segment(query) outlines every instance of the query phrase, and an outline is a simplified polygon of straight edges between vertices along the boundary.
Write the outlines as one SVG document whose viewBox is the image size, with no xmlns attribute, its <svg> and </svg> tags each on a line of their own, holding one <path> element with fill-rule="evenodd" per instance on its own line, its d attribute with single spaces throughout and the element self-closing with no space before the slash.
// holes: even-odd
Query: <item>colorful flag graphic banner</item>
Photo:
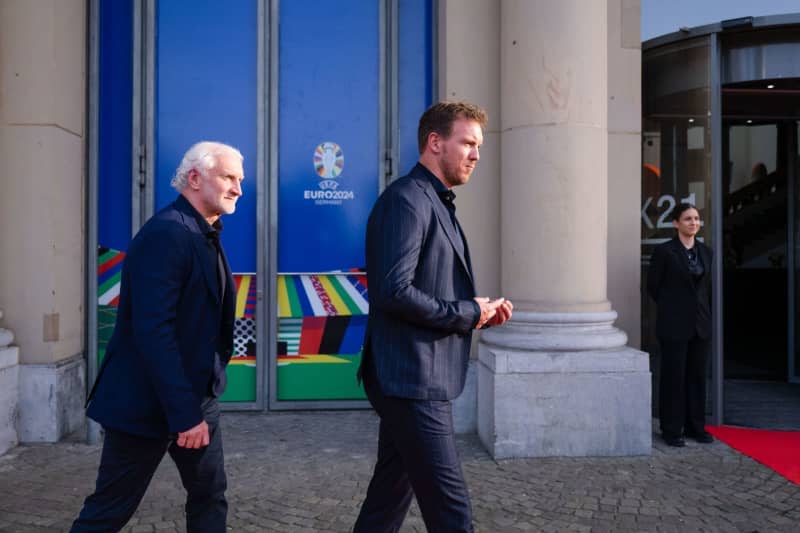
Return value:
<svg viewBox="0 0 800 533">
<path fill-rule="evenodd" d="M 366 276 L 359 274 L 342 274 L 308 275 L 278 275 L 278 308 L 280 318 L 295 318 L 311 316 L 366 315 L 368 311 Z"/>
<path fill-rule="evenodd" d="M 116 307 L 118 304 L 122 267 L 125 255 L 125 253 L 114 249 L 103 247 L 98 247 L 98 265 L 97 270 L 98 282 L 98 304 L 102 306 L 109 306 Z"/>
<path fill-rule="evenodd" d="M 278 329 L 277 368 L 278 400 L 364 399 L 363 389 L 357 384 L 355 377 L 360 361 L 368 310 L 368 297 L 366 277 L 356 273 L 279 275 L 277 280 L 279 325 Z"/>
</svg>

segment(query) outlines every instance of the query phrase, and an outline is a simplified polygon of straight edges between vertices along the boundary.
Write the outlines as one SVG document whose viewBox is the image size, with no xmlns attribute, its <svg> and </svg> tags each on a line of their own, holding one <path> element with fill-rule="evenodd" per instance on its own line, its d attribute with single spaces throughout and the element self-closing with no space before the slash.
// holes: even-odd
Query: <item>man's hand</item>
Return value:
<svg viewBox="0 0 800 533">
<path fill-rule="evenodd" d="M 479 304 L 481 312 L 480 318 L 474 329 L 480 329 L 485 327 L 501 325 L 511 318 L 513 309 L 513 305 L 510 300 L 503 298 L 499 298 L 494 300 L 484 297 L 476 297 L 475 301 Z"/>
<path fill-rule="evenodd" d="M 208 426 L 206 422 L 202 421 L 201 423 L 190 429 L 184 432 L 179 432 L 176 444 L 181 447 L 196 449 L 207 446 L 210 442 Z"/>
</svg>

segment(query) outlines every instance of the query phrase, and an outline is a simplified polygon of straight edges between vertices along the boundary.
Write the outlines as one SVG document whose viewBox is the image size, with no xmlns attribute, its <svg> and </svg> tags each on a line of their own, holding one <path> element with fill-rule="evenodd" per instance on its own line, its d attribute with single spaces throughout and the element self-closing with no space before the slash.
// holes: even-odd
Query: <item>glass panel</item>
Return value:
<svg viewBox="0 0 800 533">
<path fill-rule="evenodd" d="M 724 121 L 723 172 L 723 247 L 724 367 L 726 379 L 785 379 L 787 368 L 787 201 L 787 158 L 779 155 L 785 151 L 785 129 L 783 124 L 754 122 L 750 119 L 729 116 Z M 725 97 L 722 111 L 727 111 Z"/>
<path fill-rule="evenodd" d="M 649 260 L 655 246 L 672 238 L 675 234 L 671 220 L 673 210 L 679 202 L 690 202 L 698 207 L 703 225 L 698 237 L 711 246 L 711 156 L 709 114 L 709 47 L 707 38 L 703 38 L 645 51 L 643 57 L 643 97 L 642 198 L 641 219 L 642 241 L 642 287 L 646 287 Z M 650 353 L 653 378 L 653 398 L 658 398 L 658 343 L 655 332 L 656 306 L 647 294 L 646 290 L 642 290 L 642 349 Z"/>
<path fill-rule="evenodd" d="M 131 171 L 133 74 L 132 69 L 133 45 L 133 6 L 131 0 L 115 2 L 99 2 L 99 70 L 98 193 L 97 326 L 97 344 L 98 368 L 115 325 L 119 297 L 122 262 L 131 237 L 132 175 Z"/>
<path fill-rule="evenodd" d="M 399 0 L 398 75 L 399 107 L 398 113 L 399 151 L 395 175 L 401 176 L 409 172 L 416 163 L 419 155 L 417 139 L 417 130 L 419 118 L 432 102 L 433 94 L 433 52 L 433 26 L 432 22 L 433 12 L 432 0 Z"/>
<path fill-rule="evenodd" d="M 793 325 L 797 306 L 796 289 L 797 242 L 796 238 L 797 186 L 795 169 L 797 156 L 796 129 L 798 79 L 779 78 L 724 84 L 721 89 L 723 122 L 721 153 L 722 169 L 723 241 L 721 249 L 724 351 L 725 403 L 724 424 L 778 429 L 790 426 L 797 410 L 798 392 L 785 383 L 794 373 L 792 367 L 796 359 L 796 329 Z M 753 66 L 730 64 L 732 68 Z"/>
<path fill-rule="evenodd" d="M 794 324 L 794 344 L 795 352 L 789 355 L 791 359 L 789 363 L 789 380 L 795 382 L 800 382 L 800 194 L 797 192 L 800 187 L 800 122 L 793 122 L 795 136 L 793 140 L 794 146 L 792 153 L 794 159 L 792 169 L 792 178 L 795 185 L 794 189 L 795 215 L 794 227 L 795 283 L 794 281 L 795 293 L 795 302 L 794 307 L 795 311 Z"/>
<path fill-rule="evenodd" d="M 253 402 L 257 400 L 255 316 L 256 279 L 257 173 L 257 76 L 258 6 L 256 0 L 227 3 L 224 10 L 212 2 L 193 3 L 190 10 L 182 2 L 157 2 L 156 89 L 155 137 L 156 147 L 155 208 L 160 209 L 175 199 L 177 193 L 168 185 L 185 151 L 194 143 L 203 140 L 221 141 L 235 146 L 243 153 L 245 179 L 242 185 L 243 195 L 237 203 L 235 214 L 223 218 L 224 230 L 221 235 L 236 286 L 234 354 L 227 369 L 228 383 L 222 402 Z"/>
<path fill-rule="evenodd" d="M 369 211 L 378 194 L 383 173 L 380 167 L 380 12 L 378 2 L 340 3 L 334 10 L 326 0 L 281 2 L 279 35 L 278 200 L 278 321 L 276 393 L 277 400 L 354 400 L 366 398 L 356 379 L 366 322 L 366 280 L 357 273 L 364 270 L 364 232 Z M 309 17 L 319 15 L 324 22 L 324 29 L 309 31 Z"/>
</svg>

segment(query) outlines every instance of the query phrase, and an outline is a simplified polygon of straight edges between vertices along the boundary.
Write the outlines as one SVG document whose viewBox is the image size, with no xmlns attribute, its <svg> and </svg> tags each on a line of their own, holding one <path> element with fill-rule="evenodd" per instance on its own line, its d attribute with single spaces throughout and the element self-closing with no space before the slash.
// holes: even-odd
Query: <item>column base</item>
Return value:
<svg viewBox="0 0 800 533">
<path fill-rule="evenodd" d="M 86 394 L 85 377 L 85 361 L 82 355 L 77 355 L 54 364 L 19 364 L 19 442 L 57 442 L 64 436 L 79 429 L 85 420 L 84 403 Z"/>
<path fill-rule="evenodd" d="M 18 362 L 19 352 L 17 346 L 0 346 L 0 456 L 18 444 L 17 422 L 18 414 L 19 367 Z"/>
<path fill-rule="evenodd" d="M 478 435 L 493 458 L 565 456 L 622 456 L 650 454 L 652 445 L 651 408 L 651 387 L 648 354 L 617 343 L 626 339 L 624 333 L 611 326 L 616 315 L 613 311 L 605 313 L 573 313 L 567 314 L 521 313 L 510 326 L 484 332 L 479 347 L 478 384 Z"/>
</svg>

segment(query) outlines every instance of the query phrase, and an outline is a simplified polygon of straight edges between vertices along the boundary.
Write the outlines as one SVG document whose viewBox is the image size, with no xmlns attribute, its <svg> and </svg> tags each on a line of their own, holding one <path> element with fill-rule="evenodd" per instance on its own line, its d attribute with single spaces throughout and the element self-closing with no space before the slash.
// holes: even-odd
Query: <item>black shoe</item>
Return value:
<svg viewBox="0 0 800 533">
<path fill-rule="evenodd" d="M 684 447 L 686 444 L 684 438 L 679 436 L 673 437 L 675 436 L 663 436 L 663 439 L 666 444 L 673 447 Z"/>
<path fill-rule="evenodd" d="M 713 437 L 709 432 L 704 431 L 697 433 L 686 433 L 687 437 L 692 439 L 699 443 L 704 443 L 706 444 L 715 442 Z"/>
</svg>

